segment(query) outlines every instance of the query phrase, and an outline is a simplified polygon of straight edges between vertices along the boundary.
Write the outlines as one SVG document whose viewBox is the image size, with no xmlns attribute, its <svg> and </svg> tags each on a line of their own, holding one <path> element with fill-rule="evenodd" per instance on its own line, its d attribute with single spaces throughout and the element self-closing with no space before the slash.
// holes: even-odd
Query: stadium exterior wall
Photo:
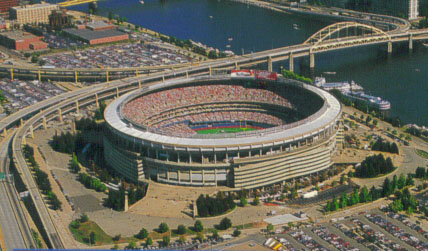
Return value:
<svg viewBox="0 0 428 251">
<path fill-rule="evenodd" d="M 149 179 L 159 182 L 173 185 L 194 186 L 226 186 L 238 189 L 245 189 L 261 187 L 280 183 L 290 179 L 318 172 L 332 166 L 331 157 L 343 138 L 340 121 L 341 111 L 340 103 L 333 96 L 322 90 L 299 83 L 304 87 L 315 92 L 324 99 L 328 108 L 311 121 L 293 128 L 278 133 L 249 138 L 223 139 L 196 139 L 169 137 L 158 135 L 130 127 L 121 118 L 119 111 L 120 105 L 130 98 L 126 95 L 118 98 L 109 105 L 104 113 L 110 133 L 104 139 L 105 158 L 107 162 L 119 173 L 133 181 Z M 181 81 L 192 82 L 192 78 L 185 80 L 177 80 L 160 84 L 163 87 L 176 84 Z M 230 80 L 230 77 L 224 78 Z"/>
</svg>

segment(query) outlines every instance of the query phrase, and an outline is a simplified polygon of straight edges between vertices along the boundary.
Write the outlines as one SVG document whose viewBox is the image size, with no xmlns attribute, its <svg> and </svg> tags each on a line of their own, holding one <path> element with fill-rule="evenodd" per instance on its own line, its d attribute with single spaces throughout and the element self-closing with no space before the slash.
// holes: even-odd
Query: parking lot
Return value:
<svg viewBox="0 0 428 251">
<path fill-rule="evenodd" d="M 59 94 L 66 92 L 50 82 L 40 82 L 36 80 L 28 81 L 16 80 L 4 79 L 0 79 L 0 89 L 8 102 L 3 104 L 3 108 L 10 113 L 17 111 L 25 107 L 36 103 Z"/>
<path fill-rule="evenodd" d="M 129 43 L 127 44 L 119 44 L 81 50 L 77 50 L 64 53 L 60 53 L 52 55 L 44 56 L 40 58 L 44 63 L 44 65 L 70 69 L 73 68 L 115 68 L 138 67 L 176 64 L 181 63 L 188 63 L 192 60 L 188 56 L 181 54 L 171 49 L 164 48 L 156 45 L 137 43 Z"/>
</svg>

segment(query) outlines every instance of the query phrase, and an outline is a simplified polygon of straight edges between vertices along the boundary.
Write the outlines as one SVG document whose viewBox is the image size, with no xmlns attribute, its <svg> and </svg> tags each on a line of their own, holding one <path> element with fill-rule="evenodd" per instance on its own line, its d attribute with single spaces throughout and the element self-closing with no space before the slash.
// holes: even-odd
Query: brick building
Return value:
<svg viewBox="0 0 428 251">
<path fill-rule="evenodd" d="M 38 50 L 45 49 L 47 48 L 47 44 L 39 40 L 43 37 L 36 36 L 30 33 L 21 31 L 10 31 L 8 32 L 4 32 L 0 33 L 0 44 L 10 49 L 19 50 Z"/>
<path fill-rule="evenodd" d="M 9 15 L 10 19 L 16 20 L 17 23 L 22 24 L 45 23 L 49 23 L 49 15 L 55 10 L 59 9 L 58 5 L 43 2 L 39 4 L 28 5 L 13 7 L 9 8 Z"/>
<path fill-rule="evenodd" d="M 20 0 L 0 0 L 0 15 L 5 15 L 6 17 L 9 13 L 9 8 L 12 7 L 19 6 Z"/>
</svg>

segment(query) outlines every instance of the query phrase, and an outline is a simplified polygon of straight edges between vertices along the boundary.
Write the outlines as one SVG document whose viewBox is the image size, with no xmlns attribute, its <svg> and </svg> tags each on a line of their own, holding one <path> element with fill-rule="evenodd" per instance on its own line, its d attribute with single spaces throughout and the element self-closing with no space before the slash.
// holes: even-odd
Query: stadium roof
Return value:
<svg viewBox="0 0 428 251">
<path fill-rule="evenodd" d="M 337 99 L 327 92 L 316 87 L 304 84 L 305 88 L 319 95 L 325 100 L 327 108 L 317 116 L 311 120 L 296 126 L 270 133 L 264 133 L 261 129 L 259 135 L 233 138 L 211 138 L 207 139 L 189 138 L 183 138 L 158 134 L 141 130 L 130 125 L 120 118 L 120 105 L 130 97 L 142 91 L 145 91 L 179 83 L 185 83 L 200 80 L 196 77 L 187 79 L 173 80 L 152 85 L 147 88 L 128 93 L 114 100 L 105 110 L 105 120 L 111 127 L 123 134 L 133 137 L 135 141 L 148 142 L 166 147 L 170 147 L 185 148 L 190 151 L 196 151 L 200 150 L 211 151 L 214 149 L 220 151 L 227 149 L 233 150 L 236 149 L 249 149 L 252 147 L 268 146 L 292 142 L 301 139 L 315 135 L 332 125 L 338 118 L 341 112 L 341 106 Z M 230 79 L 230 77 L 222 79 L 225 80 Z"/>
</svg>

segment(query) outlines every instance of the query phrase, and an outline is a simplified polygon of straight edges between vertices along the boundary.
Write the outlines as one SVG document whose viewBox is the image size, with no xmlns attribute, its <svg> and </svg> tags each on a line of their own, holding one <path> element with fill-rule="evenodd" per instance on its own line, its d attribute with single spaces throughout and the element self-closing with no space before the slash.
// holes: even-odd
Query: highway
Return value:
<svg viewBox="0 0 428 251">
<path fill-rule="evenodd" d="M 15 248 L 33 248 L 35 247 L 32 235 L 19 202 L 19 198 L 10 178 L 8 178 L 4 181 L 0 182 L 0 208 L 2 212 L 0 215 L 0 224 L 3 228 L 3 234 L 6 250 L 12 250 Z M 3 141 L 0 147 L 0 170 L 7 175 L 9 174 L 9 166 L 10 160 L 8 156 L 8 148 L 13 137 L 12 133 Z"/>
</svg>

